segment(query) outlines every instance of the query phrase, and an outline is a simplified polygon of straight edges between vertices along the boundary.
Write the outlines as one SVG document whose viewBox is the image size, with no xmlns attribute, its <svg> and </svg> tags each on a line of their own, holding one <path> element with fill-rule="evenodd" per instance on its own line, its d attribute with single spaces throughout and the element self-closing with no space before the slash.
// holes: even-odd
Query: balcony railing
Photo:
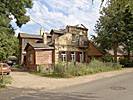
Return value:
<svg viewBox="0 0 133 100">
<path fill-rule="evenodd" d="M 89 47 L 89 45 L 88 41 L 79 41 L 78 46 L 80 48 L 85 48 Z"/>
</svg>

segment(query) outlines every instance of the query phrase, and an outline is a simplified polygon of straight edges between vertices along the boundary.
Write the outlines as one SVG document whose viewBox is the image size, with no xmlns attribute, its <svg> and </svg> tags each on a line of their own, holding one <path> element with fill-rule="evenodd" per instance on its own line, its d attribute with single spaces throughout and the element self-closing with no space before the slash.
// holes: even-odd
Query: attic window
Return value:
<svg viewBox="0 0 133 100">
<path fill-rule="evenodd" d="M 72 34 L 72 42 L 76 42 L 76 35 L 74 34 Z"/>
</svg>

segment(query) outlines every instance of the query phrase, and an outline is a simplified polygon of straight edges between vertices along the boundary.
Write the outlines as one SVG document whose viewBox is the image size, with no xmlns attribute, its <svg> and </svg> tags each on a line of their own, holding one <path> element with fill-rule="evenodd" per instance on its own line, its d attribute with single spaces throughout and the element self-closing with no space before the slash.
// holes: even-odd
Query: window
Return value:
<svg viewBox="0 0 133 100">
<path fill-rule="evenodd" d="M 33 54 L 30 54 L 30 64 L 34 64 L 34 58 Z"/>
<path fill-rule="evenodd" d="M 75 59 L 75 52 L 71 52 L 71 59 L 74 63 Z"/>
<path fill-rule="evenodd" d="M 29 42 L 28 39 L 25 39 L 25 44 L 27 44 Z"/>
<path fill-rule="evenodd" d="M 72 42 L 76 42 L 76 35 L 74 34 L 72 34 Z"/>
<path fill-rule="evenodd" d="M 83 41 L 83 35 L 80 35 L 79 37 L 79 41 Z"/>
<path fill-rule="evenodd" d="M 62 55 L 62 62 L 66 62 L 66 58 L 67 60 L 66 56 L 66 52 L 62 52 L 61 57 Z"/>
<path fill-rule="evenodd" d="M 83 62 L 83 52 L 80 52 L 80 62 Z"/>
</svg>

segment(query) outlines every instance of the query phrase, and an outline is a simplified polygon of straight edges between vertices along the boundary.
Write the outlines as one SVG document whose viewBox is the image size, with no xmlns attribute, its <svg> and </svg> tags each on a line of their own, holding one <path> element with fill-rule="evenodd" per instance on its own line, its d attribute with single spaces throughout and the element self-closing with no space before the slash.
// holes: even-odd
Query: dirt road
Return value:
<svg viewBox="0 0 133 100">
<path fill-rule="evenodd" d="M 118 71 L 106 72 L 93 75 L 81 76 L 82 77 L 68 78 L 59 78 L 61 79 L 43 77 L 31 74 L 27 72 L 11 72 L 11 75 L 13 79 L 12 82 L 12 84 L 8 86 L 19 88 L 29 88 L 38 89 L 36 88 L 41 89 L 46 89 L 44 90 L 59 88 L 63 87 L 68 86 L 84 83 L 99 79 L 107 77 L 109 77 L 125 73 L 132 72 L 133 72 L 133 68 L 127 68 L 125 69 L 124 69 L 120 71 Z"/>
</svg>

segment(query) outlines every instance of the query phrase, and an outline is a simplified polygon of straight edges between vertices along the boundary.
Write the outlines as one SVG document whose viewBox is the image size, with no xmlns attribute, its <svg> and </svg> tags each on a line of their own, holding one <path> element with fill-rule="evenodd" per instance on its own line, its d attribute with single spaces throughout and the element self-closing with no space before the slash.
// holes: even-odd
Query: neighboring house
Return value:
<svg viewBox="0 0 133 100">
<path fill-rule="evenodd" d="M 19 65 L 23 65 L 25 63 L 26 59 L 26 51 L 24 50 L 28 42 L 29 43 L 42 43 L 43 37 L 42 39 L 42 34 L 43 34 L 41 29 L 40 34 L 41 35 L 29 34 L 23 33 L 19 33 L 18 37 L 19 41 L 19 58 L 18 59 Z M 48 40 L 48 42 L 51 41 L 51 37 L 49 33 L 48 38 L 47 42 Z"/>
<path fill-rule="evenodd" d="M 90 40 L 89 43 L 89 47 L 88 54 L 88 58 L 89 62 L 92 58 L 98 59 L 98 60 L 102 59 L 103 53 L 97 49 L 97 48 Z"/>
<path fill-rule="evenodd" d="M 117 49 L 117 61 L 121 60 L 119 59 L 127 58 L 127 53 L 123 52 L 123 47 L 121 46 L 120 45 Z M 109 56 L 114 57 L 114 50 L 113 49 L 111 50 L 106 50 L 106 56 Z"/>
<path fill-rule="evenodd" d="M 47 45 L 43 43 L 28 43 L 25 49 L 26 51 L 26 65 L 28 69 L 34 70 L 38 71 L 39 70 L 38 65 L 39 64 L 41 64 L 45 66 L 46 68 L 51 67 L 51 66 L 53 63 L 53 54 L 52 53 L 54 48 Z"/>
</svg>

